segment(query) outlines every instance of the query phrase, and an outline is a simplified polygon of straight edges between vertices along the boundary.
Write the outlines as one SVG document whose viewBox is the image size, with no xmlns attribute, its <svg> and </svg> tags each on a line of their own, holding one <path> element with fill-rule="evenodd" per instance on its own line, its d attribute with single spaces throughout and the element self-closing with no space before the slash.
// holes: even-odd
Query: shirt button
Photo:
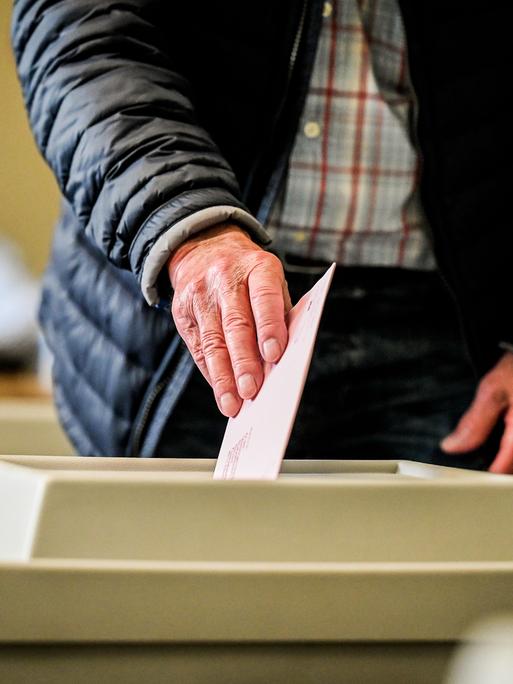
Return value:
<svg viewBox="0 0 513 684">
<path fill-rule="evenodd" d="M 303 231 L 298 231 L 294 233 L 294 238 L 296 242 L 304 242 L 304 241 L 306 238 L 306 233 Z"/>
<path fill-rule="evenodd" d="M 321 130 L 320 126 L 317 122 L 313 121 L 308 121 L 304 126 L 303 130 L 306 137 L 311 139 L 319 137 Z"/>
<path fill-rule="evenodd" d="M 323 18 L 327 18 L 331 16 L 333 11 L 333 6 L 331 2 L 324 2 L 323 9 Z"/>
</svg>

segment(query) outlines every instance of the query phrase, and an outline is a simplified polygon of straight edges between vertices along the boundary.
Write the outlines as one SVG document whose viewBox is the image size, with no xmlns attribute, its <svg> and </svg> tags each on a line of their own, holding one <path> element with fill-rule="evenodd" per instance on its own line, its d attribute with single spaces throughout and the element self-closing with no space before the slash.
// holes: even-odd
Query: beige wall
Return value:
<svg viewBox="0 0 513 684">
<path fill-rule="evenodd" d="M 0 0 L 0 210 L 0 235 L 7 235 L 15 239 L 22 248 L 26 260 L 34 274 L 40 274 L 46 261 L 53 227 L 58 211 L 58 192 L 51 173 L 41 158 L 32 139 L 23 105 L 19 86 L 15 72 L 9 37 L 11 6 L 11 0 Z"/>
</svg>

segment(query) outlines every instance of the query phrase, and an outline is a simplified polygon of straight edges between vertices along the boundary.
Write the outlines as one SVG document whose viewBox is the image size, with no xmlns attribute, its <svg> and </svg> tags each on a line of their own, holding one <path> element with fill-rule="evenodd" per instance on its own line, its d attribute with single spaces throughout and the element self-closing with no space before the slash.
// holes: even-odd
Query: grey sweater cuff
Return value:
<svg viewBox="0 0 513 684">
<path fill-rule="evenodd" d="M 153 305 L 157 303 L 159 299 L 156 283 L 162 269 L 175 249 L 189 238 L 200 232 L 217 224 L 229 221 L 235 223 L 250 233 L 251 237 L 261 244 L 269 244 L 271 241 L 269 236 L 260 223 L 249 213 L 237 207 L 229 206 L 216 206 L 203 209 L 194 213 L 179 221 L 160 236 L 151 249 L 145 261 L 141 281 L 142 292 L 148 304 Z"/>
</svg>

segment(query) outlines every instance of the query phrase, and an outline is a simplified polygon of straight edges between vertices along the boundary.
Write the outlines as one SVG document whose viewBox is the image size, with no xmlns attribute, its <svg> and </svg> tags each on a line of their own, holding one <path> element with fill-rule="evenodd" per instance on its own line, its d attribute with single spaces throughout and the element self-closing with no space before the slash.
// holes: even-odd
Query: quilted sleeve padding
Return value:
<svg viewBox="0 0 513 684">
<path fill-rule="evenodd" d="M 104 1 L 92 0 L 16 0 L 13 13 L 12 38 L 18 71 L 33 132 L 39 148 L 54 172 L 63 194 L 72 207 L 83 233 L 118 267 L 132 270 L 140 280 L 147 254 L 159 236 L 180 220 L 197 211 L 217 205 L 230 205 L 244 209 L 234 173 L 207 132 L 196 121 L 187 81 L 174 68 L 153 14 L 153 4 L 147 0 Z"/>
</svg>

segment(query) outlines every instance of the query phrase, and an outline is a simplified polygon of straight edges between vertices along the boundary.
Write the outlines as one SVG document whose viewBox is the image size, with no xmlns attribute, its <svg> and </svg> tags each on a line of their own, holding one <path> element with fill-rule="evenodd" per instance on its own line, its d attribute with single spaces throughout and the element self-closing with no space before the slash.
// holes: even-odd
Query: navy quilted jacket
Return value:
<svg viewBox="0 0 513 684">
<path fill-rule="evenodd" d="M 61 420 L 78 452 L 86 455 L 153 456 L 161 433 L 192 369 L 192 361 L 175 333 L 168 308 L 148 307 L 141 294 L 140 281 L 145 259 L 159 236 L 189 214 L 212 206 L 227 205 L 250 211 L 264 222 L 283 176 L 307 88 L 322 16 L 320 0 L 289 0 L 168 2 L 155 0 L 16 0 L 13 18 L 13 44 L 28 113 L 38 146 L 54 172 L 62 192 L 63 209 L 45 279 L 40 319 L 54 357 L 55 396 Z M 428 0 L 401 1 L 409 49 L 411 72 L 419 103 L 418 137 L 424 160 L 422 190 L 440 269 L 456 299 L 470 351 L 477 371 L 484 372 L 498 358 L 500 341 L 513 341 L 513 323 L 509 314 L 512 287 L 510 274 L 513 240 L 509 205 L 512 141 L 508 93 L 512 60 L 508 3 Z M 165 281 L 160 284 L 164 304 L 169 293 Z"/>
</svg>

